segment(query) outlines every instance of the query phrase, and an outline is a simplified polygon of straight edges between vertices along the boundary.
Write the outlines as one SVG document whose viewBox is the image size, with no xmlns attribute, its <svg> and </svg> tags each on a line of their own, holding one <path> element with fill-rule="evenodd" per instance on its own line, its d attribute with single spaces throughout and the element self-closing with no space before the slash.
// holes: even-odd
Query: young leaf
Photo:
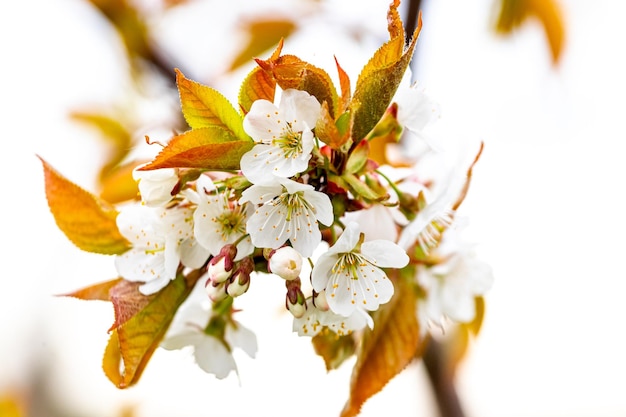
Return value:
<svg viewBox="0 0 626 417">
<path fill-rule="evenodd" d="M 91 300 L 110 301 L 109 291 L 123 280 L 120 278 L 111 280 L 96 284 L 62 295 L 72 297 L 83 300 Z"/>
<path fill-rule="evenodd" d="M 305 91 L 316 97 L 320 103 L 327 102 L 330 114 L 334 117 L 337 108 L 338 96 L 331 78 L 323 69 L 314 66 L 293 55 L 284 55 L 277 58 L 271 58 L 268 60 L 263 60 L 257 59 L 256 61 L 260 67 L 274 78 L 279 86 L 283 89 L 287 89 L 291 88 Z"/>
<path fill-rule="evenodd" d="M 186 121 L 192 129 L 196 129 L 210 127 L 219 127 L 229 132 L 232 137 L 237 139 L 244 140 L 248 138 L 248 136 L 243 129 L 242 120 L 241 116 L 232 105 L 221 93 L 209 87 L 190 80 L 185 77 L 180 70 L 176 69 L 176 77 L 181 103 L 182 111 Z"/>
<path fill-rule="evenodd" d="M 276 82 L 273 77 L 259 67 L 255 67 L 244 80 L 239 91 L 239 105 L 244 114 L 249 111 L 254 101 L 261 99 L 267 100 L 273 103 L 276 89 Z"/>
<path fill-rule="evenodd" d="M 352 108 L 354 116 L 353 139 L 358 140 L 363 138 L 371 131 L 387 109 L 406 70 L 411 60 L 421 26 L 421 17 L 418 22 L 418 26 L 407 49 L 403 52 L 405 40 L 403 35 L 397 35 L 398 25 L 402 26 L 397 13 L 392 13 L 394 6 L 393 4 L 390 11 L 390 33 L 393 37 L 377 51 L 363 69 L 358 78 L 352 102 L 358 104 L 358 108 Z"/>
<path fill-rule="evenodd" d="M 380 391 L 388 382 L 405 368 L 413 359 L 420 344 L 418 324 L 416 314 L 416 297 L 413 286 L 401 279 L 394 282 L 396 288 L 394 295 L 390 302 L 379 309 L 374 318 L 375 323 L 373 330 L 365 333 L 352 374 L 350 389 L 350 397 L 341 413 L 341 417 L 353 417 L 357 415 L 365 401 Z"/>
<path fill-rule="evenodd" d="M 315 127 L 316 136 L 322 141 L 334 149 L 339 149 L 350 139 L 348 131 L 343 134 L 339 132 L 339 130 L 333 118 L 329 112 L 327 103 L 326 102 L 321 105 L 321 112 Z"/>
<path fill-rule="evenodd" d="M 117 212 L 114 207 L 65 178 L 40 157 L 44 170 L 45 188 L 48 205 L 58 227 L 78 248 L 90 252 L 104 254 L 121 254 L 130 248 L 130 243 L 119 233 L 116 223 Z"/>
<path fill-rule="evenodd" d="M 350 80 L 348 75 L 343 69 L 335 57 L 335 61 L 338 73 L 340 83 L 341 95 L 339 106 L 337 113 L 342 113 L 347 109 L 351 99 L 351 95 Z"/>
<path fill-rule="evenodd" d="M 161 168 L 195 168 L 211 170 L 238 170 L 241 156 L 252 148 L 255 143 L 248 137 L 244 140 L 237 140 L 229 131 L 217 126 L 212 126 L 188 131 L 173 138 L 161 151 L 152 162 L 139 170 L 149 170 Z"/>
<path fill-rule="evenodd" d="M 116 317 L 103 359 L 103 369 L 109 380 L 119 388 L 127 388 L 137 383 L 144 369 L 168 328 L 178 308 L 190 293 L 201 272 L 195 271 L 195 276 L 191 280 L 180 275 L 161 291 L 150 296 L 144 296 L 137 291 L 138 283 L 131 283 L 124 281 L 111 289 L 110 294 L 115 307 Z"/>
</svg>

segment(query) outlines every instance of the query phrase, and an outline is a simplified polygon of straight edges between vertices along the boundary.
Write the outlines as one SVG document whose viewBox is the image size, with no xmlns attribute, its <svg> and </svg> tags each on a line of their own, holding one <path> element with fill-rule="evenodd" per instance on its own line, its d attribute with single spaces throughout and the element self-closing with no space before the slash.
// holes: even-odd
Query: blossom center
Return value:
<svg viewBox="0 0 626 417">
<path fill-rule="evenodd" d="M 338 275 L 342 275 L 353 280 L 357 280 L 360 278 L 365 276 L 365 268 L 368 264 L 368 262 L 361 254 L 350 252 L 341 254 L 331 270 L 331 273 L 336 276 Z"/>
<path fill-rule="evenodd" d="M 293 131 L 291 124 L 287 123 L 285 128 L 282 131 L 280 136 L 272 138 L 272 145 L 280 148 L 283 153 L 285 158 L 295 158 L 299 156 L 302 152 L 302 132 L 297 132 Z"/>
<path fill-rule="evenodd" d="M 219 230 L 223 241 L 226 241 L 229 236 L 233 234 L 245 234 L 246 232 L 245 216 L 241 206 L 237 206 L 234 208 L 223 212 L 214 220 L 220 225 Z"/>
</svg>

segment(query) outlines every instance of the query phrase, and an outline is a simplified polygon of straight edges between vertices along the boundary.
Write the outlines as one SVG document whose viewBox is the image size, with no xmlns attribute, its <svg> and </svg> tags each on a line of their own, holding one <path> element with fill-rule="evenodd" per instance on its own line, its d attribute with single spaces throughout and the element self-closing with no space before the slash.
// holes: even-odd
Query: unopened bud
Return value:
<svg viewBox="0 0 626 417">
<path fill-rule="evenodd" d="M 284 246 L 273 252 L 269 260 L 268 267 L 271 272 L 288 281 L 298 278 L 300 274 L 302 266 L 302 258 L 301 254 L 290 246 Z"/>
<path fill-rule="evenodd" d="M 305 313 L 307 308 L 306 301 L 304 294 L 303 294 L 300 286 L 301 282 L 299 278 L 286 282 L 287 291 L 285 304 L 288 311 L 296 318 L 301 318 Z"/>
<path fill-rule="evenodd" d="M 330 309 L 325 293 L 325 291 L 318 292 L 320 293 L 314 292 L 313 295 L 313 303 L 317 309 L 323 311 L 327 311 Z"/>
<path fill-rule="evenodd" d="M 228 244 L 221 249 L 218 255 L 214 256 L 209 263 L 207 269 L 208 274 L 211 280 L 216 283 L 223 283 L 231 277 L 234 264 L 234 259 L 237 253 L 236 245 Z"/>
<path fill-rule="evenodd" d="M 231 278 L 226 282 L 226 292 L 232 297 L 236 297 L 242 295 L 249 289 L 250 283 L 250 275 L 254 270 L 254 261 L 249 256 L 239 262 L 233 273 Z"/>
<path fill-rule="evenodd" d="M 226 287 L 225 283 L 221 282 L 214 282 L 209 278 L 205 285 L 205 289 L 209 298 L 214 302 L 218 302 L 224 300 L 228 295 L 226 292 Z"/>
</svg>

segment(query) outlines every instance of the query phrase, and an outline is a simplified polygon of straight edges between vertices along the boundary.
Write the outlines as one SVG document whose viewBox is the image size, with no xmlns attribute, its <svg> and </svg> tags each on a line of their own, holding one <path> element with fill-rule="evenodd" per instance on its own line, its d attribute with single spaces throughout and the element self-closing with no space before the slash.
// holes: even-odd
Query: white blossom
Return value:
<svg viewBox="0 0 626 417">
<path fill-rule="evenodd" d="M 441 148 L 426 131 L 428 126 L 441 117 L 441 108 L 439 104 L 433 100 L 426 94 L 425 89 L 416 82 L 412 84 L 411 79 L 412 75 L 409 69 L 405 73 L 401 83 L 392 99 L 398 106 L 397 117 L 398 123 L 406 129 L 410 135 L 418 138 L 426 143 L 431 149 L 440 150 Z"/>
<path fill-rule="evenodd" d="M 488 291 L 492 285 L 494 279 L 491 267 L 477 258 L 472 246 L 458 241 L 457 231 L 451 229 L 445 233 L 441 244 L 438 248 L 435 255 L 443 260 L 441 263 L 428 267 L 424 266 L 419 268 L 417 272 L 417 281 L 426 293 L 425 298 L 418 300 L 418 317 L 423 334 L 431 323 L 443 329 L 445 319 L 449 319 L 455 322 L 464 323 L 471 322 L 475 316 L 475 297 L 482 295 Z"/>
<path fill-rule="evenodd" d="M 288 178 L 307 169 L 312 150 L 314 146 L 314 136 L 312 132 L 320 113 L 321 106 L 315 97 L 304 91 L 288 89 L 282 92 L 281 100 L 278 107 L 266 100 L 255 100 L 243 121 L 244 130 L 258 143 L 249 151 L 243 155 L 240 164 L 243 175 L 251 182 L 257 184 L 267 184 L 272 182 L 274 176 Z"/>
<path fill-rule="evenodd" d="M 172 199 L 172 192 L 176 186 L 179 180 L 177 170 L 172 168 L 166 168 L 144 171 L 138 170 L 147 164 L 142 164 L 134 169 L 132 175 L 134 180 L 138 181 L 138 186 L 141 197 L 143 203 L 150 207 L 162 207 Z"/>
<path fill-rule="evenodd" d="M 115 265 L 119 274 L 124 278 L 130 281 L 145 282 L 138 289 L 144 294 L 151 294 L 160 290 L 176 277 L 176 272 L 180 262 L 189 267 L 198 267 L 205 262 L 209 254 L 197 246 L 193 237 L 192 230 L 193 226 L 192 217 L 193 210 L 177 207 L 169 209 L 161 208 L 152 208 L 142 205 L 133 205 L 125 208 L 120 212 L 116 219 L 118 228 L 121 234 L 132 244 L 132 248 L 115 258 Z"/>
<path fill-rule="evenodd" d="M 207 176 L 201 176 L 198 180 L 196 185 L 197 191 L 196 195 L 188 194 L 196 203 L 197 207 L 194 213 L 194 235 L 198 242 L 215 257 L 225 245 L 235 243 L 238 239 L 236 260 L 239 260 L 251 254 L 254 248 L 249 237 L 243 237 L 247 234 L 246 227 L 246 222 L 252 210 L 251 206 L 247 204 L 240 205 L 235 201 L 231 201 L 227 193 L 214 191 L 214 185 Z"/>
<path fill-rule="evenodd" d="M 353 222 L 348 224 L 346 228 L 335 244 L 317 260 L 312 272 L 312 281 L 313 289 L 318 292 L 326 291 L 327 300 L 331 310 L 343 316 L 350 316 L 356 308 L 362 308 L 368 310 L 376 310 L 380 305 L 389 301 L 394 291 L 393 284 L 381 268 L 385 267 L 402 268 L 408 264 L 409 259 L 405 251 L 393 242 L 384 240 L 363 241 L 358 223 Z"/>
<path fill-rule="evenodd" d="M 321 192 L 315 191 L 312 186 L 286 179 L 271 185 L 252 185 L 242 193 L 239 203 L 249 202 L 258 206 L 247 222 L 247 230 L 255 247 L 276 249 L 289 240 L 292 247 L 304 257 L 309 257 L 321 241 L 321 233 L 319 229 L 318 221 L 325 225 L 330 225 L 334 220 L 332 206 L 328 196 Z"/>
<path fill-rule="evenodd" d="M 201 369 L 208 373 L 214 374 L 219 380 L 225 378 L 232 372 L 238 372 L 236 363 L 233 354 L 233 350 L 240 349 L 253 359 L 257 351 L 257 343 L 255 334 L 240 323 L 232 321 L 227 321 L 223 335 L 212 334 L 211 326 L 207 326 L 210 316 L 210 303 L 200 301 L 205 299 L 202 295 L 203 291 L 199 282 L 191 296 L 178 311 L 172 324 L 160 346 L 168 350 L 182 349 L 186 347 L 191 347 L 195 361 Z"/>
</svg>

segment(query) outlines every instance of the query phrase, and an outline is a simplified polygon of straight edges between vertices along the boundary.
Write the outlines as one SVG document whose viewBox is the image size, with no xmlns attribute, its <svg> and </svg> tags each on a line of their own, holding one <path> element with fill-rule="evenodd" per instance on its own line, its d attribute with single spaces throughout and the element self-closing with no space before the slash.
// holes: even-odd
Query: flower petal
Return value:
<svg viewBox="0 0 626 417">
<path fill-rule="evenodd" d="M 379 267 L 384 267 L 401 268 L 407 265 L 409 261 L 409 257 L 403 249 L 391 241 L 383 240 L 365 241 L 361 246 L 361 252 L 370 262 Z"/>
</svg>

